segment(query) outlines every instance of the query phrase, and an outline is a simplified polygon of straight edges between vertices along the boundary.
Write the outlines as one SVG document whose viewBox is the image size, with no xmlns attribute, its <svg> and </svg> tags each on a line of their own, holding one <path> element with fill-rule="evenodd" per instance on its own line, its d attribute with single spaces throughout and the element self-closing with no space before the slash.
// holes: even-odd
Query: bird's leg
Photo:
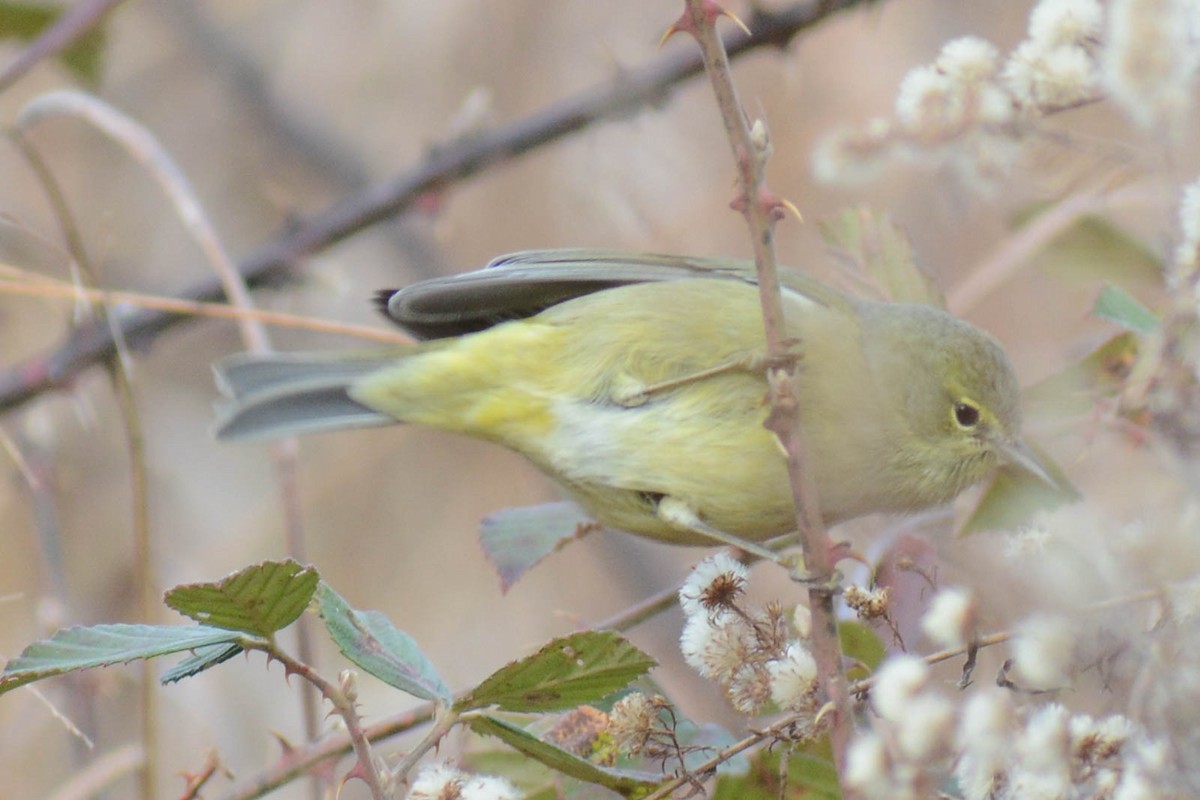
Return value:
<svg viewBox="0 0 1200 800">
<path fill-rule="evenodd" d="M 787 566 L 791 563 L 778 554 L 758 544 L 727 533 L 705 523 L 691 506 L 680 499 L 668 495 L 663 497 L 657 502 L 656 511 L 659 517 L 670 526 L 683 532 L 695 534 L 722 544 L 737 548 L 757 557 Z"/>
<path fill-rule="evenodd" d="M 777 355 L 769 355 L 761 353 L 750 354 L 730 360 L 707 369 L 651 384 L 644 384 L 630 378 L 624 386 L 615 387 L 612 396 L 614 401 L 620 405 L 628 407 L 634 407 L 644 404 L 654 395 L 707 379 L 734 372 L 760 373 L 773 368 L 793 368 L 800 358 L 799 352 L 794 349 L 798 340 L 789 340 L 785 343 L 788 348 L 784 353 Z"/>
</svg>

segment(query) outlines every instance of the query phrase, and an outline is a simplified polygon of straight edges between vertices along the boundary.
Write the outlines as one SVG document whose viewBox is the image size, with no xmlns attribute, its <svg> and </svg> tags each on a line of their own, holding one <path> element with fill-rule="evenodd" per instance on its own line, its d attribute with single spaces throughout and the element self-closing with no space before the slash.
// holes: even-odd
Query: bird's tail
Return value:
<svg viewBox="0 0 1200 800">
<path fill-rule="evenodd" d="M 222 440 L 251 441 L 321 431 L 388 424 L 397 421 L 352 399 L 348 388 L 361 377 L 395 362 L 400 352 L 376 353 L 355 358 L 335 353 L 311 353 L 239 354 L 224 359 L 214 367 L 218 387 L 228 399 L 217 404 L 216 436 Z"/>
</svg>

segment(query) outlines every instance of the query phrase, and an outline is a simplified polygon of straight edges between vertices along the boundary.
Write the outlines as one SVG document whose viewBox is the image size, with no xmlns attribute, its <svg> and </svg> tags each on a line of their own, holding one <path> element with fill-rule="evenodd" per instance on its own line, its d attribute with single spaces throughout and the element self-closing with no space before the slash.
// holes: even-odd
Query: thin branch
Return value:
<svg viewBox="0 0 1200 800">
<path fill-rule="evenodd" d="M 1107 175 L 1101 180 L 1087 188 L 1063 199 L 1023 228 L 1004 240 L 997 249 L 974 268 L 963 281 L 948 291 L 947 306 L 957 314 L 965 314 L 977 306 L 989 294 L 1030 264 L 1034 255 L 1084 216 L 1124 206 L 1134 206 L 1145 203 L 1155 197 L 1145 187 L 1134 185 L 1107 194 L 1105 190 L 1112 177 Z"/>
<path fill-rule="evenodd" d="M 810 611 L 813 618 L 812 648 L 821 686 L 833 707 L 831 739 L 839 781 L 853 727 L 850 698 L 846 691 L 834 598 L 836 592 L 833 549 L 821 517 L 815 482 L 803 447 L 795 385 L 795 362 L 788 360 L 788 337 L 774 248 L 774 224 L 787 204 L 768 190 L 764 173 L 771 147 L 762 122 L 751 125 L 738 98 L 723 44 L 714 27 L 719 7 L 711 0 L 686 0 L 687 10 L 677 25 L 693 34 L 699 44 L 738 170 L 739 194 L 733 204 L 745 217 L 754 251 L 768 357 L 781 364 L 768 369 L 771 409 L 765 426 L 775 434 L 785 454 L 807 577 Z"/>
<path fill-rule="evenodd" d="M 431 149 L 427 159 L 411 171 L 348 198 L 296 226 L 238 262 L 240 272 L 251 287 L 280 279 L 297 259 L 330 246 L 378 222 L 405 211 L 429 192 L 443 191 L 458 182 L 608 118 L 624 118 L 640 107 L 658 105 L 673 87 L 703 70 L 702 58 L 689 48 L 663 54 L 647 66 L 623 72 L 618 78 L 564 100 L 517 122 Z M 113 356 L 116 347 L 113 332 L 99 323 L 78 328 L 60 347 L 31 359 L 0 376 L 0 411 L 16 407 L 46 391 L 70 386 L 82 371 Z M 750 38 L 737 31 L 729 37 L 729 53 L 735 57 L 763 47 L 784 47 L 798 34 L 834 13 L 865 4 L 868 0 L 836 0 L 832 2 L 807 2 L 776 12 L 758 11 L 751 20 L 755 33 Z M 153 311 L 141 311 L 120 319 L 118 330 L 131 347 L 145 346 L 181 319 Z M 180 296 L 195 301 L 215 301 L 224 297 L 218 282 L 212 279 L 183 290 Z"/>
<path fill-rule="evenodd" d="M 355 707 L 355 703 L 336 685 L 326 679 L 308 664 L 294 658 L 271 642 L 247 639 L 241 643 L 248 649 L 258 649 L 282 663 L 288 674 L 298 675 L 310 684 L 333 705 L 334 709 L 345 723 L 350 743 L 358 759 L 355 775 L 366 782 L 374 800 L 386 800 L 387 796 L 383 779 L 371 751 L 369 738 Z"/>
<path fill-rule="evenodd" d="M 133 565 L 133 581 L 138 590 L 140 620 L 150 624 L 158 610 L 158 590 L 153 571 L 149 506 L 149 492 L 144 433 L 134 393 L 127 358 L 117 358 L 107 364 L 124 427 L 130 468 L 130 497 L 134 552 Z M 82 282 L 94 287 L 98 282 L 97 275 L 64 193 L 36 147 L 26 139 L 19 124 L 13 135 L 13 140 L 36 174 L 53 208 L 75 268 Z M 157 697 L 157 682 L 150 665 L 143 665 L 139 687 L 143 743 L 143 763 L 139 774 L 142 796 L 148 800 L 156 795 L 155 779 L 159 759 Z M 98 318 L 111 328 L 112 320 L 107 310 L 101 307 Z M 122 353 L 121 340 L 117 338 L 118 352 Z"/>
<path fill-rule="evenodd" d="M 122 305 L 159 311 L 165 314 L 195 316 L 213 319 L 240 320 L 249 319 L 266 324 L 394 344 L 411 342 L 411 338 L 397 330 L 315 319 L 309 316 L 256 309 L 243 309 L 223 303 L 208 303 L 128 291 L 93 289 L 54 279 L 44 279 L 39 276 L 37 280 L 30 279 L 17 282 L 0 280 L 0 293 L 38 297 L 52 297 L 84 302 L 118 312 Z M 8 271 L 8 267 L 0 263 L 0 272 Z"/>
</svg>

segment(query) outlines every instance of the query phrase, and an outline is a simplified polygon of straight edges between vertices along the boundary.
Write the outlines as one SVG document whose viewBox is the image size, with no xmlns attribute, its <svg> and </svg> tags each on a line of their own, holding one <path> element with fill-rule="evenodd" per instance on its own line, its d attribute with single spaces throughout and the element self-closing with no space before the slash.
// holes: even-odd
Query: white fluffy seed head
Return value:
<svg viewBox="0 0 1200 800">
<path fill-rule="evenodd" d="M 997 48 L 989 42 L 981 38 L 973 36 L 965 36 L 951 40 L 944 45 L 936 61 L 936 68 L 953 79 L 966 84 L 978 84 L 992 79 L 996 75 L 999 68 L 999 54 Z"/>
<path fill-rule="evenodd" d="M 1014 727 L 1014 710 L 1010 693 L 998 688 L 993 688 L 974 692 L 969 696 L 963 706 L 959 721 L 958 743 L 963 752 L 969 754 L 978 761 L 997 767 L 1005 762 L 1012 748 Z"/>
<path fill-rule="evenodd" d="M 725 683 L 744 662 L 748 653 L 748 630 L 742 618 L 730 612 L 722 612 L 714 615 L 703 613 L 689 617 L 682 632 L 680 645 L 685 661 L 703 677 Z"/>
<path fill-rule="evenodd" d="M 946 649 L 961 647 L 975 635 L 974 631 L 977 615 L 976 601 L 970 591 L 961 587 L 948 587 L 939 591 L 921 621 L 922 629 L 938 646 Z"/>
<path fill-rule="evenodd" d="M 791 710 L 799 710 L 807 704 L 814 688 L 817 674 L 817 666 L 814 658 L 807 648 L 798 642 L 790 642 L 783 657 L 767 663 L 772 701 L 781 708 Z"/>
<path fill-rule="evenodd" d="M 846 770 L 844 778 L 847 785 L 856 789 L 866 798 L 891 798 L 895 783 L 890 773 L 887 750 L 881 735 L 869 732 L 858 736 L 851 742 L 846 755 Z"/>
<path fill-rule="evenodd" d="M 1012 650 L 1016 675 L 1030 689 L 1054 689 L 1064 687 L 1069 681 L 1069 672 L 1072 664 L 1075 640 L 1072 626 L 1065 618 L 1047 615 L 1036 615 L 1021 622 L 1017 627 L 1012 646 Z"/>
<path fill-rule="evenodd" d="M 419 771 L 413 781 L 408 796 L 408 800 L 453 800 L 461 797 L 461 790 L 467 776 L 448 763 L 428 764 Z"/>
<path fill-rule="evenodd" d="M 872 705 L 876 711 L 883 719 L 894 723 L 905 716 L 914 698 L 928 686 L 929 674 L 929 667 L 920 659 L 912 655 L 902 654 L 887 659 L 876 675 L 870 697 Z"/>
<path fill-rule="evenodd" d="M 1069 725 L 1070 715 L 1064 707 L 1056 703 L 1041 707 L 1031 715 L 1018 735 L 1017 748 L 1020 763 L 1027 769 L 1038 774 L 1057 775 L 1065 771 L 1069 776 L 1070 760 L 1069 750 L 1070 738 Z"/>
<path fill-rule="evenodd" d="M 919 763 L 946 754 L 950 748 L 955 720 L 955 707 L 949 700 L 938 694 L 926 692 L 911 699 L 907 704 L 906 713 L 896 724 L 898 744 L 901 752 L 910 762 Z"/>
<path fill-rule="evenodd" d="M 1030 39 L 1046 48 L 1064 45 L 1078 45 L 1095 39 L 1099 36 L 1104 19 L 1103 10 L 1097 0 L 1042 0 L 1033 10 L 1030 16 L 1028 30 Z"/>
<path fill-rule="evenodd" d="M 1103 61 L 1103 82 L 1110 95 L 1139 124 L 1147 128 L 1177 123 L 1192 105 L 1193 88 L 1200 63 L 1200 51 L 1195 40 L 1200 19 L 1195 0 L 1115 0 L 1110 4 Z"/>
</svg>

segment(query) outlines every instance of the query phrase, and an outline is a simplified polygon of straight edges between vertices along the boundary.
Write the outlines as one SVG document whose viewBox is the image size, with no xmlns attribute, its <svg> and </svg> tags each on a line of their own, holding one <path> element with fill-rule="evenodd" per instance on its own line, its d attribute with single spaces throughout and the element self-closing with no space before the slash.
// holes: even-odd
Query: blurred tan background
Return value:
<svg viewBox="0 0 1200 800">
<path fill-rule="evenodd" d="M 655 42 L 682 7 L 678 0 L 512 0 L 494 4 L 465 0 L 145 0 L 120 6 L 111 16 L 100 95 L 153 130 L 189 176 L 231 254 L 241 255 L 352 191 L 356 180 L 380 181 L 417 165 L 431 147 L 466 129 L 513 121 L 659 57 Z M 395 428 L 304 439 L 299 474 L 309 555 L 325 579 L 357 607 L 381 610 L 418 641 L 454 689 L 463 688 L 557 634 L 600 620 L 683 577 L 701 552 L 649 544 L 615 532 L 592 536 L 549 558 L 505 596 L 475 541 L 480 518 L 496 509 L 554 499 L 554 489 L 520 458 L 489 445 L 415 429 Z M 373 291 L 433 274 L 478 267 L 495 255 L 523 248 L 583 245 L 710 255 L 748 255 L 743 221 L 728 209 L 733 179 L 729 150 L 705 80 L 678 86 L 659 106 L 598 125 L 452 187 L 426 212 L 391 220 L 305 261 L 294 284 L 256 295 L 264 307 L 333 320 L 381 324 L 368 301 Z M 909 233 L 923 262 L 951 289 L 1007 241 L 1015 213 L 1122 167 L 1087 148 L 1049 144 L 1031 154 L 1008 183 L 983 196 L 936 173 L 901 165 L 862 187 L 816 186 L 808 169 L 813 144 L 832 129 L 887 114 L 905 71 L 932 60 L 945 40 L 968 33 L 984 35 L 1005 51 L 1022 37 L 1029 3 L 908 0 L 875 4 L 835 16 L 782 51 L 759 51 L 734 64 L 747 110 L 767 120 L 776 146 L 769 182 L 814 222 L 860 202 L 888 212 Z M 102 370 L 92 370 L 70 392 L 41 397 L 0 420 L 44 478 L 54 510 L 67 603 L 51 604 L 53 571 L 26 481 L 6 459 L 0 490 L 0 658 L 61 625 L 136 620 L 127 451 L 111 388 Z M 265 447 L 219 445 L 211 439 L 212 360 L 243 348 L 231 323 L 206 321 L 177 328 L 135 356 L 134 381 L 148 449 L 156 579 L 162 587 L 217 577 L 253 561 L 285 556 L 277 483 Z M 38 126 L 35 139 L 67 190 L 106 287 L 170 294 L 206 275 L 205 263 L 155 186 L 127 156 L 76 121 L 56 120 Z M 161 796 L 177 794 L 179 771 L 198 769 L 211 747 L 237 775 L 249 775 L 279 754 L 270 731 L 302 739 L 296 688 L 253 655 L 161 691 Z M 1054 373 L 1111 329 L 1085 316 L 1100 283 L 1031 265 L 968 314 L 1006 343 L 1025 384 Z M 1081 143 L 1123 142 L 1146 168 L 1152 199 L 1116 217 L 1162 253 L 1170 247 L 1176 188 L 1196 168 L 1196 152 L 1137 135 L 1111 111 L 1095 107 L 1065 115 L 1060 125 Z M 80 766 L 69 734 L 30 692 L 0 699 L 0 797 L 46 797 Z M 663 662 L 655 676 L 696 719 L 739 724 L 712 690 L 685 668 L 675 647 L 681 618 L 673 611 L 634 631 L 631 638 Z M 12 365 L 59 342 L 72 320 L 70 303 L 0 296 L 0 359 Z M 96 718 L 82 721 L 102 754 L 136 737 L 136 667 L 114 667 L 87 675 Z M 58 229 L 30 172 L 10 148 L 0 148 L 0 212 L 52 241 Z M 1044 438 L 1082 487 L 1111 486 L 1112 455 L 1078 429 Z M 945 574 L 969 581 L 973 563 L 985 563 L 984 594 L 1006 599 L 1014 590 L 995 567 L 1000 538 L 963 544 L 940 538 Z M 833 269 L 814 224 L 779 225 L 780 260 L 828 277 Z M 7 125 L 28 99 L 71 83 L 65 71 L 48 63 L 0 97 L 0 117 Z M 395 712 L 414 701 L 363 677 L 361 703 L 369 720 Z M 272 334 L 280 349 L 348 346 L 354 342 L 280 328 Z M 795 590 L 763 571 L 756 592 L 795 603 Z M 68 714 L 65 686 L 59 681 L 41 690 Z M 319 665 L 331 675 L 345 663 L 325 647 Z M 291 124 L 315 133 L 315 146 L 297 144 Z M 851 532 L 861 536 L 890 522 L 870 519 Z M 1130 487 L 1131 470 L 1122 483 L 1140 509 L 1147 496 Z M 693 46 L 677 36 L 664 51 Z M 109 796 L 132 796 L 129 780 Z M 366 797 L 354 783 L 341 796 Z M 296 785 L 279 796 L 304 796 Z M 159 621 L 180 621 L 164 608 Z"/>
</svg>

